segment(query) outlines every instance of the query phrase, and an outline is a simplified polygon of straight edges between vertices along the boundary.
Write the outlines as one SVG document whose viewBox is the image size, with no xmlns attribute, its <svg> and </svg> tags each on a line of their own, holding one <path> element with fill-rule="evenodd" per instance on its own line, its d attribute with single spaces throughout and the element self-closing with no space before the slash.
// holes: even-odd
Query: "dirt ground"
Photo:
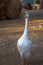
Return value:
<svg viewBox="0 0 43 65">
<path fill-rule="evenodd" d="M 17 45 L 17 40 L 20 38 L 21 35 L 23 34 L 23 31 L 24 31 L 24 20 L 7 20 L 7 21 L 6 20 L 5 21 L 0 21 L 0 65 L 22 65 L 22 60 L 21 59 L 17 49 L 17 46 L 16 45 Z M 31 61 L 30 61 L 30 65 L 43 65 L 43 20 L 40 20 L 38 21 L 38 20 L 33 20 L 29 22 L 29 39 L 32 40 L 33 43 L 34 44 L 34 52 Z M 39 25 L 41 25 L 41 27 Z M 35 25 L 35 24 L 37 24 Z M 35 22 L 34 21 L 35 21 Z M 39 27 L 38 26 L 39 26 Z"/>
</svg>

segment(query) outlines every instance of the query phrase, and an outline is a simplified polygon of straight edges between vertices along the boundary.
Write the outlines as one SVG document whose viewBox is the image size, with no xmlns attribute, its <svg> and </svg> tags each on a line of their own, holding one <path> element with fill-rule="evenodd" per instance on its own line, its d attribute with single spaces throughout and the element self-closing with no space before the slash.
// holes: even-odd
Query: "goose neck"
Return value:
<svg viewBox="0 0 43 65">
<path fill-rule="evenodd" d="M 28 23 L 29 19 L 27 18 L 25 18 L 25 24 L 24 35 L 28 36 Z"/>
</svg>

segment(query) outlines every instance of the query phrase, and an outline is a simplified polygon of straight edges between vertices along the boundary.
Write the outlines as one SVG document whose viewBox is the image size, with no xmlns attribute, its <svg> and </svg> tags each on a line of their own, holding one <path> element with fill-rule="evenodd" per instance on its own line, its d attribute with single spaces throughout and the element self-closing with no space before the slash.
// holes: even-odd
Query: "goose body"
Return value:
<svg viewBox="0 0 43 65">
<path fill-rule="evenodd" d="M 29 15 L 27 12 L 25 16 L 26 16 L 25 19 L 25 23 L 26 21 L 25 25 L 25 29 L 23 34 L 20 38 L 17 43 L 17 47 L 22 59 L 26 59 L 24 60 L 29 59 L 30 59 L 30 58 L 32 54 L 33 46 L 32 41 L 28 39 L 28 27 Z"/>
<path fill-rule="evenodd" d="M 29 41 L 27 37 L 22 36 L 18 41 L 17 47 L 18 47 L 19 52 L 21 56 L 21 58 L 25 59 L 29 59 L 32 53 L 32 46 L 33 48 L 32 43 L 30 40 Z M 24 43 L 24 44 L 23 45 L 23 43 Z"/>
</svg>

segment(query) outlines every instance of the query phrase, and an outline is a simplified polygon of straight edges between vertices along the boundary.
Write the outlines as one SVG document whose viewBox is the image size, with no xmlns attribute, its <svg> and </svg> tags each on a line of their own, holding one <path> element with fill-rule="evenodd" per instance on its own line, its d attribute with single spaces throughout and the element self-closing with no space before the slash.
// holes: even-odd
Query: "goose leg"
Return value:
<svg viewBox="0 0 43 65">
<path fill-rule="evenodd" d="M 27 59 L 26 64 L 29 65 L 29 60 L 28 61 Z"/>
<path fill-rule="evenodd" d="M 23 60 L 23 61 L 22 65 L 29 65 L 29 60 Z"/>
<path fill-rule="evenodd" d="M 22 65 L 28 65 L 26 63 L 26 59 L 25 61 L 24 59 Z"/>
</svg>

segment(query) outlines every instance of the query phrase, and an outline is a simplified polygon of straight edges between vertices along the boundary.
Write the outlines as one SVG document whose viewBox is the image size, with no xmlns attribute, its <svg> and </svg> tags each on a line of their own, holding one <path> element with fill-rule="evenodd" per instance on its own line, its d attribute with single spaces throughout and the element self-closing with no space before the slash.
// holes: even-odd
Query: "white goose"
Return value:
<svg viewBox="0 0 43 65">
<path fill-rule="evenodd" d="M 28 38 L 28 26 L 29 16 L 28 12 L 26 12 L 25 19 L 26 23 L 25 24 L 25 29 L 23 34 L 20 39 L 19 39 L 17 43 L 17 47 L 22 59 L 23 59 L 23 65 L 25 65 L 29 64 L 29 60 L 32 54 L 33 47 L 32 40 L 31 42 Z"/>
</svg>

